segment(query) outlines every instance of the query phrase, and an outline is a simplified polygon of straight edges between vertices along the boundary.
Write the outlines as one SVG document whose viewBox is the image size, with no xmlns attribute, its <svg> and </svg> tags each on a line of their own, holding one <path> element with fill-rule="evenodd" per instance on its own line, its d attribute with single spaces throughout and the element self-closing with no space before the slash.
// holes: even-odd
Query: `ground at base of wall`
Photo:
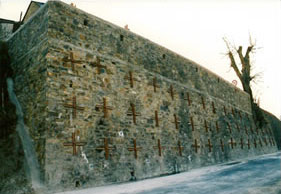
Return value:
<svg viewBox="0 0 281 194">
<path fill-rule="evenodd" d="M 15 113 L 13 107 L 9 106 L 5 111 L 1 109 L 0 112 L 0 194 L 33 194 L 31 186 L 28 182 L 24 168 L 24 157 L 23 150 L 21 145 L 20 140 L 15 130 L 16 126 L 15 125 Z"/>
<path fill-rule="evenodd" d="M 245 159 L 233 162 L 195 169 L 188 172 L 182 173 L 176 175 L 151 179 L 129 183 L 99 187 L 80 190 L 57 193 L 55 194 L 93 194 L 91 193 L 106 194 L 110 193 L 113 194 L 158 194 L 169 193 L 178 194 L 195 194 L 193 193 L 202 194 L 208 193 L 219 194 L 229 194 L 233 193 L 248 194 L 281 194 L 281 169 L 280 164 L 281 156 L 281 152 L 276 153 L 264 155 L 249 159 Z"/>
</svg>

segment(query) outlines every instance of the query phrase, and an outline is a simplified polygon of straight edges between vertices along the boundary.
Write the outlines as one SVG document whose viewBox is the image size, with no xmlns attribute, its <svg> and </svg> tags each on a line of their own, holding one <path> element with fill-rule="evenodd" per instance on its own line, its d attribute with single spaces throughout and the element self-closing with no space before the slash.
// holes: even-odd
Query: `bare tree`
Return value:
<svg viewBox="0 0 281 194">
<path fill-rule="evenodd" d="M 261 127 L 266 123 L 263 114 L 261 110 L 255 102 L 254 98 L 253 97 L 253 93 L 251 87 L 251 81 L 255 81 L 259 75 L 260 74 L 254 74 L 253 76 L 251 71 L 253 67 L 251 61 L 251 54 L 255 51 L 256 47 L 256 43 L 252 41 L 251 36 L 249 39 L 250 44 L 247 48 L 246 52 L 243 55 L 243 48 L 244 47 L 240 46 L 236 49 L 235 45 L 229 43 L 229 41 L 225 38 L 223 38 L 228 50 L 227 54 L 230 60 L 230 64 L 233 69 L 241 82 L 243 87 L 243 90 L 249 94 L 250 96 L 251 105 L 253 116 L 254 121 L 258 124 L 259 127 Z M 238 56 L 239 60 L 238 64 L 236 59 L 235 61 L 235 56 Z"/>
</svg>

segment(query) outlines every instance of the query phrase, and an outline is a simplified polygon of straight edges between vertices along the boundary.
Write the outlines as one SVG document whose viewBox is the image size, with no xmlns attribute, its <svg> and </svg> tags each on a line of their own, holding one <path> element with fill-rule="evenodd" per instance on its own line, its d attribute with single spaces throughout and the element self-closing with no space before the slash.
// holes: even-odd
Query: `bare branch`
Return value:
<svg viewBox="0 0 281 194">
<path fill-rule="evenodd" d="M 245 62 L 242 52 L 242 45 L 241 47 L 240 45 L 238 50 L 236 50 L 240 59 L 241 63 L 243 68 L 245 68 L 246 65 Z"/>
<path fill-rule="evenodd" d="M 237 66 L 234 58 L 232 52 L 229 51 L 228 55 L 231 61 L 231 67 L 232 67 L 239 78 L 241 80 L 242 80 L 242 76 L 240 71 Z"/>
<path fill-rule="evenodd" d="M 227 37 L 223 37 L 223 40 L 225 43 L 229 52 L 231 51 L 231 49 L 229 43 L 229 41 L 225 38 Z"/>
<path fill-rule="evenodd" d="M 244 57 L 245 58 L 249 59 L 249 55 L 252 50 L 254 47 L 254 45 L 252 45 L 248 47 L 246 53 Z"/>
</svg>

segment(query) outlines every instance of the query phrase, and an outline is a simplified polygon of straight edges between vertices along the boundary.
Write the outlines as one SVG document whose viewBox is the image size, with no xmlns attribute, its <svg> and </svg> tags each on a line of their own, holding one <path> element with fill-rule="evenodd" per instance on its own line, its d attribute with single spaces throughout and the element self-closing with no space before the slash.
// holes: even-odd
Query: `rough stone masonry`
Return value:
<svg viewBox="0 0 281 194">
<path fill-rule="evenodd" d="M 236 88 L 221 78 L 192 61 L 187 59 L 144 38 L 64 3 L 56 1 L 49 1 L 13 35 L 8 41 L 14 75 L 16 93 L 23 107 L 25 118 L 25 124 L 29 127 L 41 168 L 41 178 L 48 187 L 57 190 L 101 185 L 176 173 L 199 167 L 277 151 L 277 147 L 270 128 L 257 128 L 253 122 L 248 94 Z"/>
</svg>

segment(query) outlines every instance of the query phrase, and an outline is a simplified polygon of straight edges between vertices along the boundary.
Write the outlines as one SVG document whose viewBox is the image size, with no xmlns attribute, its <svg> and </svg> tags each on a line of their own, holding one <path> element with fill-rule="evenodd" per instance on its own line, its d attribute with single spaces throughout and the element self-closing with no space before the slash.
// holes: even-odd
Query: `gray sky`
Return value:
<svg viewBox="0 0 281 194">
<path fill-rule="evenodd" d="M 255 66 L 255 72 L 264 72 L 259 84 L 253 85 L 254 91 L 254 96 L 260 99 L 260 103 L 261 107 L 273 113 L 279 118 L 281 117 L 281 59 L 280 55 L 281 51 L 281 11 L 281 2 L 278 0 L 217 0 L 72 0 L 63 0 L 64 2 L 69 3 L 73 2 L 77 7 L 103 19 L 122 27 L 128 24 L 131 31 L 143 36 L 204 66 L 230 82 L 238 79 L 230 67 L 229 59 L 225 56 L 226 50 L 222 37 L 226 37 L 237 46 L 243 45 L 245 51 L 249 41 L 249 34 L 255 39 L 258 49 L 253 57 L 253 61 Z M 19 21 L 20 11 L 25 12 L 30 2 L 29 0 L 0 0 L 0 18 L 5 18 Z M 237 85 L 241 87 L 239 80 Z M 46 2 L 45 0 L 39 1 Z"/>
</svg>

